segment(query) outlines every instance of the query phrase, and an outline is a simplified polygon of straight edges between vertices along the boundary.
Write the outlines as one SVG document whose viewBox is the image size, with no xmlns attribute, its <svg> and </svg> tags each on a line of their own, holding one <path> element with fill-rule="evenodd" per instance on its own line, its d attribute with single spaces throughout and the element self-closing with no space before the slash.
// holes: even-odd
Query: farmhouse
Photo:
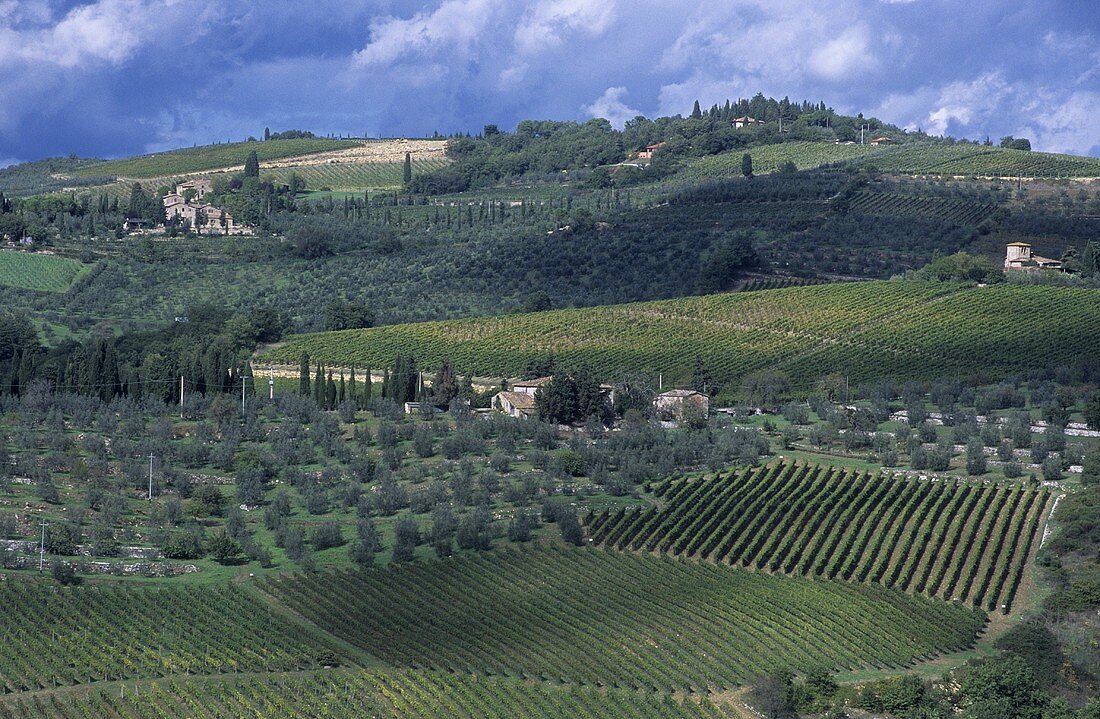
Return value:
<svg viewBox="0 0 1100 719">
<path fill-rule="evenodd" d="M 1043 257 L 1033 254 L 1031 245 L 1023 242 L 1014 242 L 1007 245 L 1004 266 L 1005 270 L 1016 270 L 1035 271 L 1041 269 L 1062 269 L 1062 261 Z"/>
<path fill-rule="evenodd" d="M 212 191 L 212 182 L 208 179 L 194 179 L 178 184 L 176 188 L 176 194 L 186 197 L 189 190 L 194 192 L 194 199 L 200 199 L 204 198 L 206 194 Z"/>
<path fill-rule="evenodd" d="M 701 413 L 704 418 L 709 415 L 709 396 L 697 391 L 686 389 L 675 389 L 659 394 L 653 402 L 658 415 L 663 418 L 681 420 L 685 418 L 685 414 L 693 409 Z"/>
<path fill-rule="evenodd" d="M 885 136 L 881 136 L 873 138 L 868 143 L 873 146 L 877 146 L 889 144 L 893 144 L 895 142 L 892 138 Z"/>
<path fill-rule="evenodd" d="M 526 419 L 534 417 L 536 413 L 534 393 L 528 393 L 516 391 L 503 391 L 494 396 L 493 401 L 494 408 L 514 418 Z"/>
<path fill-rule="evenodd" d="M 736 130 L 755 125 L 761 125 L 765 124 L 764 122 L 755 118 L 745 116 L 736 118 L 732 121 L 732 125 Z"/>
<path fill-rule="evenodd" d="M 167 194 L 163 199 L 163 203 L 167 220 L 185 222 L 192 228 L 199 232 L 204 230 L 229 234 L 239 230 L 231 213 L 206 203 L 193 203 L 188 197 L 201 198 L 211 191 L 211 184 L 209 180 L 193 180 L 178 184 L 174 193 Z"/>
<path fill-rule="evenodd" d="M 645 150 L 638 153 L 638 159 L 652 159 L 655 152 L 664 147 L 666 143 L 662 141 L 654 144 L 648 145 Z"/>
</svg>

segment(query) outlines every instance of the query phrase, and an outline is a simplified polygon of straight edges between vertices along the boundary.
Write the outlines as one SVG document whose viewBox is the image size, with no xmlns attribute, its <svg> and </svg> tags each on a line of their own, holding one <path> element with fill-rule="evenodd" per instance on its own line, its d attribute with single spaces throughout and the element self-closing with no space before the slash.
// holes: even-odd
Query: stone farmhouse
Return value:
<svg viewBox="0 0 1100 719">
<path fill-rule="evenodd" d="M 674 389 L 659 394 L 653 402 L 658 415 L 663 419 L 683 420 L 687 412 L 693 408 L 701 413 L 704 418 L 709 415 L 709 396 L 697 391 L 688 389 Z"/>
<path fill-rule="evenodd" d="M 736 129 L 740 129 L 756 125 L 761 125 L 765 124 L 764 122 L 755 118 L 746 116 L 744 117 L 737 117 L 732 122 L 732 126 Z"/>
<path fill-rule="evenodd" d="M 872 138 L 868 143 L 873 146 L 878 146 L 892 144 L 895 142 L 892 138 L 885 136 L 880 136 Z"/>
<path fill-rule="evenodd" d="M 524 392 L 510 391 L 502 391 L 493 397 L 493 407 L 503 413 L 515 418 L 528 419 L 536 416 L 535 400 L 534 393 L 528 394 Z"/>
<path fill-rule="evenodd" d="M 201 200 L 213 189 L 209 180 L 191 180 L 177 185 L 174 192 L 163 197 L 166 218 L 169 222 L 175 220 L 185 222 L 198 232 L 229 234 L 244 234 L 244 228 L 237 225 L 232 214 Z"/>
<path fill-rule="evenodd" d="M 664 147 L 667 143 L 663 142 L 659 142 L 654 144 L 648 145 L 644 151 L 640 151 L 637 155 L 638 159 L 647 159 L 651 160 L 653 157 L 655 152 Z"/>
<path fill-rule="evenodd" d="M 1040 269 L 1062 269 L 1061 261 L 1036 255 L 1032 251 L 1032 247 L 1029 243 L 1017 242 L 1007 244 L 1004 266 L 1006 271 L 1036 271 Z"/>
</svg>

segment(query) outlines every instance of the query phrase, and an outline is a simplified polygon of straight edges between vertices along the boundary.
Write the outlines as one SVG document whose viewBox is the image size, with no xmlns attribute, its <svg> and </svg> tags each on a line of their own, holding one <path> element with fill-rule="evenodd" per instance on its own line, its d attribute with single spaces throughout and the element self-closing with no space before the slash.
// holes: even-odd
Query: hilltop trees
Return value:
<svg viewBox="0 0 1100 719">
<path fill-rule="evenodd" d="M 535 398 L 538 414 L 541 419 L 562 424 L 569 424 L 582 421 L 590 417 L 604 418 L 607 412 L 606 399 L 598 383 L 591 374 L 583 370 L 577 372 L 556 374 L 550 382 L 536 391 Z"/>
</svg>

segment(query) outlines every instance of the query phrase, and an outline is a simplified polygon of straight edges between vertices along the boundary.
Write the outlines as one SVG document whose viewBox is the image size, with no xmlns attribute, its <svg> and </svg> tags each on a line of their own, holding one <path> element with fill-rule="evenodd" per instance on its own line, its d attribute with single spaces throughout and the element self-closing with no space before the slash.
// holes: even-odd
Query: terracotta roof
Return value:
<svg viewBox="0 0 1100 719">
<path fill-rule="evenodd" d="M 507 401 L 513 406 L 518 409 L 525 410 L 533 410 L 536 405 L 534 397 L 528 394 L 508 391 L 498 393 L 497 397 Z"/>
</svg>

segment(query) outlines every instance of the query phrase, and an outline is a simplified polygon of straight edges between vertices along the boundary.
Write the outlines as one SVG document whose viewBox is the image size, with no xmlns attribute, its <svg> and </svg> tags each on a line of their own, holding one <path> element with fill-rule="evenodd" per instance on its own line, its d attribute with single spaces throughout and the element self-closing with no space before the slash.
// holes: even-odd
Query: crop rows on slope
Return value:
<svg viewBox="0 0 1100 719">
<path fill-rule="evenodd" d="M 91 717 L 114 717 L 118 719 L 160 719 L 185 716 L 224 717 L 339 719 L 353 715 L 378 719 L 435 719 L 441 717 L 481 717 L 485 719 L 596 717 L 611 719 L 721 719 L 729 714 L 706 699 L 677 701 L 669 697 L 613 689 L 524 683 L 513 679 L 429 672 L 355 670 L 234 678 L 179 678 L 127 687 L 125 692 L 98 688 L 74 695 L 49 694 L 0 700 L 0 719 L 87 719 Z"/>
<path fill-rule="evenodd" d="M 664 506 L 588 516 L 585 522 L 594 541 L 618 549 L 656 551 L 768 571 L 882 584 L 887 587 L 961 601 L 989 610 L 1010 610 L 1036 527 L 1049 495 L 1045 491 L 877 476 L 822 466 L 779 462 L 769 466 L 695 480 L 664 481 L 654 489 Z"/>
<path fill-rule="evenodd" d="M 905 144 L 856 161 L 870 164 L 883 171 L 905 173 L 1016 177 L 1100 177 L 1100 160 L 1095 158 L 970 145 L 941 145 Z"/>
<path fill-rule="evenodd" d="M 923 658 L 969 646 L 984 624 L 985 614 L 969 608 L 874 586 L 767 575 L 702 563 L 595 550 L 538 548 L 458 557 L 444 562 L 418 563 L 392 568 L 273 578 L 266 586 L 276 597 L 323 628 L 398 666 L 667 691 L 731 687 L 762 671 L 781 666 L 899 667 Z"/>
<path fill-rule="evenodd" d="M 164 589 L 79 587 L 68 588 L 11 581 L 0 584 L 0 605 L 5 608 L 0 620 L 0 684 L 7 693 L 89 682 L 191 673 L 218 673 L 291 669 L 312 665 L 320 645 L 303 630 L 275 616 L 257 598 L 238 588 L 173 587 Z"/>
<path fill-rule="evenodd" d="M 349 190 L 397 187 L 402 185 L 404 163 L 400 161 L 393 162 L 354 162 L 297 166 L 262 171 L 261 176 L 285 183 L 293 172 L 306 182 L 306 189 L 315 190 L 326 187 L 336 190 Z M 413 162 L 414 172 L 432 171 L 440 169 L 449 163 L 444 157 L 422 159 Z"/>
<path fill-rule="evenodd" d="M 113 176 L 135 178 L 156 178 L 200 172 L 238 165 L 243 165 L 249 152 L 255 151 L 260 162 L 358 147 L 364 143 L 360 141 L 319 138 L 301 138 L 299 139 L 230 143 L 189 148 L 122 159 L 87 164 L 77 169 L 73 174 L 80 176 Z"/>
<path fill-rule="evenodd" d="M 812 169 L 828 164 L 880 153 L 879 148 L 866 145 L 844 145 L 827 142 L 799 141 L 767 145 L 709 156 L 694 160 L 678 173 L 676 178 L 711 179 L 725 175 L 742 175 L 742 156 L 747 153 L 752 157 L 754 174 L 764 174 L 774 172 L 783 164 L 789 161 L 794 163 L 799 170 Z"/>
<path fill-rule="evenodd" d="M 78 261 L 57 256 L 15 251 L 0 251 L 0 285 L 49 292 L 64 292 L 84 266 Z"/>
<path fill-rule="evenodd" d="M 935 218 L 956 224 L 973 225 L 980 223 L 996 209 L 995 205 L 962 198 L 931 197 L 911 195 L 900 195 L 878 192 L 864 192 L 859 194 L 851 201 L 851 210 L 865 214 L 877 215 L 912 216 L 923 218 Z"/>
<path fill-rule="evenodd" d="M 303 351 L 318 361 L 332 365 L 378 368 L 390 364 L 398 353 L 413 355 L 421 366 L 435 368 L 448 358 L 462 371 L 484 376 L 518 375 L 532 359 L 551 355 L 562 370 L 583 364 L 608 381 L 634 373 L 663 374 L 670 383 L 686 379 L 697 356 L 719 384 L 734 383 L 746 373 L 765 368 L 785 370 L 796 388 L 807 389 L 822 375 L 841 372 L 856 382 L 885 378 L 928 379 L 982 370 L 1008 372 L 1071 364 L 1077 357 L 1100 353 L 1100 294 L 1096 290 L 1010 285 L 964 288 L 958 285 L 914 282 L 869 282 L 823 285 L 501 317 L 409 324 L 293 337 L 264 358 L 294 365 Z"/>
</svg>

